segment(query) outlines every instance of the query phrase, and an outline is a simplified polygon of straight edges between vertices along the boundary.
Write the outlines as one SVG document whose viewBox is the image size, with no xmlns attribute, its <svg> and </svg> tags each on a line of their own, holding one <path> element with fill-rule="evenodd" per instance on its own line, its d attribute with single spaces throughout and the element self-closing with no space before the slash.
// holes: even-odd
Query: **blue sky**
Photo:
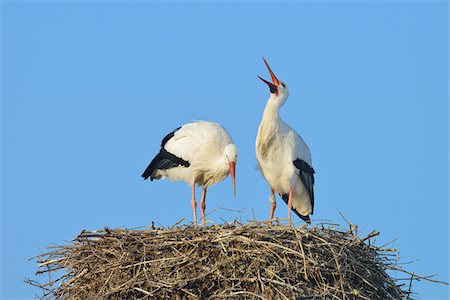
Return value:
<svg viewBox="0 0 450 300">
<path fill-rule="evenodd" d="M 39 291 L 22 283 L 24 278 L 33 276 L 37 265 L 26 260 L 44 251 L 46 246 L 70 240 L 84 229 L 93 230 L 108 227 L 132 228 L 157 223 L 168 226 L 183 218 L 191 222 L 190 188 L 183 183 L 143 181 L 139 176 L 158 150 L 162 137 L 171 130 L 191 120 L 214 120 L 225 126 L 239 148 L 237 171 L 237 198 L 233 199 L 232 185 L 229 178 L 208 190 L 207 211 L 223 208 L 241 211 L 216 210 L 207 217 L 214 222 L 254 219 L 267 220 L 269 213 L 269 188 L 257 170 L 254 145 L 257 130 L 269 92 L 267 87 L 256 76 L 269 77 L 261 57 L 265 56 L 277 76 L 289 85 L 290 97 L 281 111 L 282 118 L 300 133 L 311 149 L 316 176 L 316 204 L 312 223 L 329 222 L 345 224 L 339 213 L 360 227 L 362 236 L 375 229 L 382 233 L 376 240 L 379 245 L 395 240 L 392 246 L 398 248 L 403 261 L 417 260 L 405 268 L 422 275 L 438 274 L 437 279 L 448 281 L 448 6 L 445 1 L 383 2 L 225 2 L 210 4 L 203 2 L 76 2 L 5 2 L 1 2 L 1 126 L 2 130 L 1 221 L 1 299 L 29 299 Z M 447 286 L 419 281 L 413 287 L 421 299 L 448 299 Z M 286 217 L 288 211 L 280 198 L 276 216 Z"/>
</svg>

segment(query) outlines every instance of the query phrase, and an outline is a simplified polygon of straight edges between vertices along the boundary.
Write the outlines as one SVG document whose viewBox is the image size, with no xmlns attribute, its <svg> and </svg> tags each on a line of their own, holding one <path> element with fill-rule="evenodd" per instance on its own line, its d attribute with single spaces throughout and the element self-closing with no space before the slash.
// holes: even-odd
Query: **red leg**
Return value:
<svg viewBox="0 0 450 300">
<path fill-rule="evenodd" d="M 270 220 L 272 220 L 274 215 L 275 210 L 277 206 L 275 198 L 274 190 L 275 189 L 271 188 L 271 192 L 270 199 L 271 203 L 270 210 Z"/>
<path fill-rule="evenodd" d="M 201 200 L 200 205 L 202 217 L 202 225 L 205 226 L 205 216 L 206 200 L 206 193 L 207 189 L 205 188 L 203 188 Z"/>
<path fill-rule="evenodd" d="M 288 204 L 288 221 L 291 226 L 292 224 L 291 218 L 292 202 L 292 187 L 289 191 Z"/>
<path fill-rule="evenodd" d="M 195 226 L 197 226 L 197 221 L 196 210 L 197 204 L 195 198 L 195 184 L 196 183 L 192 184 L 192 196 L 191 201 L 193 213 L 194 223 Z"/>
</svg>

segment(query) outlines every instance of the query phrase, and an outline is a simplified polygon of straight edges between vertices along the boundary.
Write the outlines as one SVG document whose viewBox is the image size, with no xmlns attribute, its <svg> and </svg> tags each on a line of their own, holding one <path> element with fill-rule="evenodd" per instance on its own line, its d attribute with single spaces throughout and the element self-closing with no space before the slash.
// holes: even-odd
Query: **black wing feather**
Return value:
<svg viewBox="0 0 450 300">
<path fill-rule="evenodd" d="M 306 188 L 310 197 L 311 201 L 312 210 L 311 214 L 313 214 L 314 210 L 314 175 L 315 171 L 314 170 L 309 164 L 302 160 L 298 158 L 293 162 L 293 163 L 296 168 L 299 169 L 299 175 L 302 182 Z"/>
<path fill-rule="evenodd" d="M 182 127 L 179 127 L 164 137 L 161 143 L 161 147 L 160 151 L 153 159 L 141 176 L 145 179 L 147 179 L 150 177 L 151 181 L 157 177 L 152 176 L 155 170 L 161 170 L 168 169 L 179 166 L 189 167 L 191 163 L 178 157 L 164 149 L 165 144 L 174 136 L 175 132 L 179 130 Z"/>
<path fill-rule="evenodd" d="M 155 170 L 162 170 L 180 166 L 187 167 L 191 166 L 189 162 L 182 159 L 169 152 L 163 148 L 160 151 L 151 162 L 144 172 L 141 176 L 145 179 L 147 179 L 150 177 L 151 181 L 157 177 L 151 176 Z"/>
<path fill-rule="evenodd" d="M 178 127 L 178 128 L 166 135 L 163 139 L 161 143 L 161 148 L 163 148 L 168 141 L 174 136 L 175 132 L 179 130 L 182 127 Z"/>
</svg>

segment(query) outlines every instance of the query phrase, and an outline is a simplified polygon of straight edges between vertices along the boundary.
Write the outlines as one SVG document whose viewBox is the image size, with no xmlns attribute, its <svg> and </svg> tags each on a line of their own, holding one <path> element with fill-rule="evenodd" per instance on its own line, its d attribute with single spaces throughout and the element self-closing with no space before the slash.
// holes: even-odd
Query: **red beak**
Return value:
<svg viewBox="0 0 450 300">
<path fill-rule="evenodd" d="M 270 90 L 271 93 L 275 93 L 278 94 L 278 92 L 277 88 L 280 84 L 279 80 L 277 78 L 271 69 L 267 62 L 263 57 L 264 62 L 271 76 L 273 83 L 270 82 L 266 80 L 259 76 L 258 77 L 269 86 Z"/>
<path fill-rule="evenodd" d="M 235 169 L 236 163 L 234 162 L 230 162 L 229 164 L 229 168 L 232 180 L 232 182 L 234 190 L 234 197 L 236 197 L 236 190 L 235 173 Z"/>
<path fill-rule="evenodd" d="M 266 80 L 259 76 L 257 77 L 259 78 L 268 85 L 272 93 L 273 92 L 277 90 L 277 86 L 274 84 Z"/>
<path fill-rule="evenodd" d="M 273 83 L 277 86 L 281 85 L 280 84 L 279 81 L 271 69 L 264 57 L 263 58 L 264 62 L 272 78 Z"/>
</svg>

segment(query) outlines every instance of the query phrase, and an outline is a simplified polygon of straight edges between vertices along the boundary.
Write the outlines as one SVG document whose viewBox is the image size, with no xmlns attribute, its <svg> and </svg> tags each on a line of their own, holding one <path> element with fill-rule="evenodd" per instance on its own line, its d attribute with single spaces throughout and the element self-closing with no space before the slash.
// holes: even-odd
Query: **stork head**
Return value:
<svg viewBox="0 0 450 300">
<path fill-rule="evenodd" d="M 232 144 L 228 144 L 224 149 L 224 156 L 227 162 L 229 168 L 229 172 L 231 175 L 232 182 L 234 191 L 234 196 L 236 196 L 236 187 L 235 174 L 235 170 L 237 159 L 238 153 L 236 145 Z"/>
<path fill-rule="evenodd" d="M 276 99 L 282 103 L 280 104 L 284 104 L 289 95 L 289 92 L 287 84 L 283 81 L 278 80 L 278 79 L 273 72 L 267 62 L 263 57 L 264 62 L 271 76 L 273 82 L 266 80 L 259 76 L 258 77 L 269 86 L 271 97 L 272 98 Z"/>
</svg>

